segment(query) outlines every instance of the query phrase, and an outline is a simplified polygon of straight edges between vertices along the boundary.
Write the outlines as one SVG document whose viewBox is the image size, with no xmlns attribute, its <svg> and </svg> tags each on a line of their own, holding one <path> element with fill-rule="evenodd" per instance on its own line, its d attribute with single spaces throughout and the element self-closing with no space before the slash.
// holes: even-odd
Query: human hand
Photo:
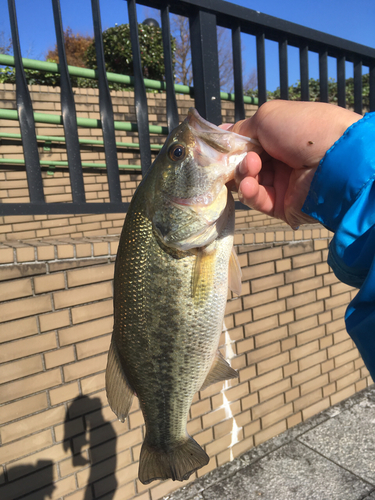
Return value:
<svg viewBox="0 0 375 500">
<path fill-rule="evenodd" d="M 263 104 L 253 117 L 236 123 L 229 130 L 258 140 L 265 151 L 260 155 L 250 151 L 237 168 L 235 176 L 235 187 L 238 191 L 239 199 L 245 204 L 268 215 L 282 219 L 295 229 L 303 223 L 316 221 L 305 214 L 301 210 L 309 190 L 311 182 L 321 159 L 329 148 L 337 141 L 351 124 L 359 120 L 363 116 L 337 106 L 323 103 L 318 103 L 274 100 Z"/>
</svg>

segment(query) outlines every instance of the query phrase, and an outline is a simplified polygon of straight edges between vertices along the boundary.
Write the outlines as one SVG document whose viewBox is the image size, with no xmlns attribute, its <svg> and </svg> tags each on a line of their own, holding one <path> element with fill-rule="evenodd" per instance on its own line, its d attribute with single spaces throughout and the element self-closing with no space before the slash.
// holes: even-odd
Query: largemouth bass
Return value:
<svg viewBox="0 0 375 500">
<path fill-rule="evenodd" d="M 114 284 L 114 328 L 108 359 L 106 374 L 106 389 L 110 407 L 122 422 L 127 417 L 134 393 L 138 396 L 146 427 L 146 433 L 140 456 L 139 479 L 144 485 L 158 479 L 186 480 L 194 471 L 209 463 L 209 457 L 193 438 L 188 435 L 186 427 L 189 410 L 195 393 L 213 383 L 236 377 L 237 373 L 224 359 L 218 349 L 227 297 L 228 282 L 232 289 L 240 294 L 241 278 L 240 268 L 233 247 L 234 219 L 234 199 L 225 184 L 233 179 L 236 166 L 249 150 L 261 150 L 257 142 L 219 128 L 202 119 L 193 108 L 183 123 L 170 134 L 155 161 L 134 195 L 125 220 L 116 260 Z"/>
</svg>

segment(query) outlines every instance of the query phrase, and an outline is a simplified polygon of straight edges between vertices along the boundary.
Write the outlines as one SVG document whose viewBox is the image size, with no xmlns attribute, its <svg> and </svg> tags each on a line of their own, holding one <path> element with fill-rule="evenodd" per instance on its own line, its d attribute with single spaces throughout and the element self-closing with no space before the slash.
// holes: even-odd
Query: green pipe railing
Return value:
<svg viewBox="0 0 375 500">
<path fill-rule="evenodd" d="M 37 141 L 54 142 L 65 142 L 65 137 L 63 136 L 36 135 Z M 104 145 L 104 141 L 100 140 L 88 139 L 83 139 L 79 138 L 78 140 L 80 144 L 97 145 Z M 116 142 L 116 146 L 131 149 L 139 149 L 139 143 L 123 142 Z M 21 134 L 1 132 L 0 130 L 0 138 L 16 139 L 20 139 L 22 138 Z M 151 144 L 151 150 L 160 150 L 162 147 L 162 145 L 156 144 Z"/>
<path fill-rule="evenodd" d="M 69 166 L 68 161 L 58 161 L 40 160 L 40 165 L 50 167 L 52 166 L 67 167 Z M 0 164 L 19 165 L 24 165 L 25 161 L 22 159 L 14 159 L 0 158 Z M 101 168 L 106 169 L 106 164 L 102 163 L 82 162 L 82 167 L 89 168 Z M 132 170 L 141 170 L 141 166 L 137 165 L 119 164 L 119 169 Z"/>
<path fill-rule="evenodd" d="M 57 115 L 35 112 L 34 117 L 35 122 L 59 125 L 63 125 L 63 120 L 61 115 Z M 101 121 L 94 119 L 77 117 L 77 125 L 81 127 L 92 128 L 101 128 Z M 136 123 L 114 121 L 114 126 L 115 130 L 118 130 L 130 132 L 135 132 L 139 131 Z M 0 109 L 0 119 L 18 120 L 18 110 Z M 149 129 L 150 133 L 162 135 L 168 135 L 168 128 L 163 126 L 149 125 Z"/>
<path fill-rule="evenodd" d="M 51 62 L 40 61 L 26 58 L 22 58 L 22 61 L 24 68 L 37 70 L 54 73 L 60 73 L 59 64 Z M 68 70 L 70 75 L 90 79 L 98 79 L 96 70 L 72 66 L 68 65 Z M 134 86 L 134 78 L 131 76 L 122 75 L 110 72 L 107 72 L 107 78 L 109 82 L 118 83 L 130 86 Z M 165 82 L 148 79 L 144 79 L 145 88 L 156 90 L 166 90 L 166 84 Z M 193 96 L 194 94 L 194 88 L 186 85 L 175 84 L 174 87 L 176 93 L 185 94 Z M 0 65 L 14 66 L 14 57 L 8 55 L 0 54 Z M 233 93 L 220 92 L 221 100 L 234 101 L 235 98 Z M 244 103 L 258 105 L 258 99 L 254 97 L 244 96 Z"/>
</svg>

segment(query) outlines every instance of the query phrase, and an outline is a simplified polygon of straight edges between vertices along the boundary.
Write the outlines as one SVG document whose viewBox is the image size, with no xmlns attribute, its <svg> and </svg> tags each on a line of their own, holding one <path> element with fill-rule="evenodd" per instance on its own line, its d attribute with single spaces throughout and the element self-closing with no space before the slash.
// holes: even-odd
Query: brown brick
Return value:
<svg viewBox="0 0 375 500">
<path fill-rule="evenodd" d="M 282 286 L 284 283 L 284 274 L 277 274 L 272 276 L 264 277 L 259 279 L 255 279 L 251 281 L 251 290 L 254 294 L 265 290 L 272 289 Z"/>
<path fill-rule="evenodd" d="M 255 420 L 271 412 L 280 408 L 284 405 L 284 396 L 285 395 L 281 394 L 256 406 L 251 409 L 252 415 L 252 419 Z"/>
<path fill-rule="evenodd" d="M 309 407 L 302 410 L 303 420 L 306 420 L 326 409 L 330 406 L 329 398 L 328 397 L 326 398 L 321 400 L 314 404 Z"/>
<path fill-rule="evenodd" d="M 105 369 L 106 366 L 107 356 L 105 353 L 104 355 L 98 356 L 82 361 L 77 362 L 63 367 L 65 381 L 68 382 L 78 378 L 84 377 L 91 374 Z"/>
<path fill-rule="evenodd" d="M 253 338 L 249 338 L 247 339 L 236 343 L 237 351 L 238 354 L 241 354 L 248 351 L 252 350 L 254 347 L 254 340 Z"/>
<path fill-rule="evenodd" d="M 314 391 L 315 389 L 325 387 L 328 383 L 328 374 L 324 374 L 307 382 L 303 384 L 301 384 L 300 388 L 301 396 L 303 396 L 309 393 Z"/>
<path fill-rule="evenodd" d="M 295 309 L 295 315 L 297 320 L 303 319 L 303 318 L 317 314 L 323 311 L 324 309 L 324 302 L 322 301 L 317 301 L 317 302 L 306 305 Z"/>
<path fill-rule="evenodd" d="M 114 269 L 114 264 L 109 264 L 98 266 L 92 266 L 87 268 L 72 270 L 67 272 L 68 284 L 69 288 L 79 286 L 111 280 L 113 279 Z"/>
<path fill-rule="evenodd" d="M 311 342 L 300 347 L 296 347 L 296 348 L 291 350 L 290 355 L 291 361 L 294 361 L 305 357 L 309 355 L 318 351 L 319 351 L 319 343 L 316 339 L 316 341 Z"/>
<path fill-rule="evenodd" d="M 318 276 L 316 277 L 297 282 L 294 285 L 294 290 L 295 294 L 298 294 L 317 289 L 321 288 L 323 284 L 322 276 Z"/>
<path fill-rule="evenodd" d="M 285 325 L 289 323 L 294 322 L 295 318 L 294 317 L 294 310 L 292 310 L 284 313 L 280 313 L 279 316 L 279 324 L 281 325 Z"/>
<path fill-rule="evenodd" d="M 287 403 L 291 401 L 294 401 L 300 397 L 300 392 L 299 387 L 297 387 L 290 390 L 285 393 L 285 402 Z"/>
<path fill-rule="evenodd" d="M 241 405 L 242 411 L 248 410 L 250 408 L 254 406 L 258 403 L 258 393 L 253 393 L 255 394 L 251 394 L 241 399 Z"/>
<path fill-rule="evenodd" d="M 273 425 L 281 420 L 283 420 L 290 416 L 293 412 L 293 405 L 294 404 L 290 403 L 278 409 L 277 410 L 270 413 L 261 418 L 262 424 L 262 429 L 265 429 Z"/>
<path fill-rule="evenodd" d="M 293 269 L 295 269 L 307 266 L 313 263 L 320 263 L 322 260 L 322 256 L 320 251 L 316 252 L 312 252 L 307 254 L 295 256 L 296 257 L 292 257 L 292 263 Z"/>
<path fill-rule="evenodd" d="M 322 390 L 319 388 L 314 391 L 309 393 L 302 397 L 294 401 L 294 408 L 295 412 L 296 412 L 303 409 L 308 407 L 315 403 L 321 399 L 322 399 Z"/>
<path fill-rule="evenodd" d="M 302 268 L 293 270 L 285 273 L 285 280 L 286 284 L 308 279 L 315 276 L 315 269 L 313 265 L 309 266 L 303 267 Z"/>
<path fill-rule="evenodd" d="M 47 397 L 46 393 L 41 393 L 23 399 L 19 401 L 2 406 L 0 414 L 0 425 L 25 416 L 44 409 L 48 407 Z"/>
<path fill-rule="evenodd" d="M 308 356 L 299 360 L 299 365 L 300 371 L 310 368 L 310 367 L 323 362 L 327 360 L 327 355 L 326 351 L 319 351 L 316 353 Z"/>
<path fill-rule="evenodd" d="M 109 316 L 101 319 L 64 329 L 59 331 L 59 339 L 61 346 L 80 342 L 83 340 L 89 339 L 100 336 L 104 334 L 111 333 L 113 329 L 113 317 Z"/>
<path fill-rule="evenodd" d="M 354 384 L 341 390 L 330 396 L 331 405 L 333 406 L 343 400 L 348 398 L 354 394 L 356 389 Z"/>
<path fill-rule="evenodd" d="M 102 283 L 85 286 L 60 292 L 54 293 L 54 300 L 56 309 L 59 309 L 90 302 L 105 299 L 112 296 L 112 284 L 108 282 L 109 283 Z"/>
<path fill-rule="evenodd" d="M 33 416 L 26 418 L 5 426 L 1 428 L 2 443 L 7 443 L 49 427 L 57 423 L 64 421 L 65 415 L 65 408 L 61 406 L 43 412 Z"/>
<path fill-rule="evenodd" d="M 257 364 L 258 375 L 262 374 L 289 363 L 289 352 L 285 352 L 261 362 Z"/>
<path fill-rule="evenodd" d="M 39 276 L 34 278 L 34 282 L 35 292 L 38 294 L 44 293 L 65 288 L 65 281 L 63 273 L 56 273 L 43 276 Z"/>
<path fill-rule="evenodd" d="M 43 371 L 42 357 L 38 355 L 10 363 L 5 363 L 0 366 L 0 384 L 14 380 Z"/>
<path fill-rule="evenodd" d="M 27 338 L 14 341 L 3 345 L 0 354 L 0 363 L 6 362 L 8 361 L 44 351 L 50 349 L 56 348 L 56 339 L 54 333 L 48 333 L 46 334 L 37 335 Z"/>
<path fill-rule="evenodd" d="M 6 342 L 10 340 L 14 340 L 32 335 L 38 332 L 36 317 L 31 317 L 23 319 L 14 321 L 0 324 L 0 342 Z"/>
<path fill-rule="evenodd" d="M 288 429 L 289 429 L 297 425 L 302 421 L 302 416 L 300 411 L 299 413 L 297 413 L 288 418 L 287 419 L 287 425 Z"/>
<path fill-rule="evenodd" d="M 252 351 L 247 353 L 247 362 L 250 366 L 250 364 L 257 363 L 264 360 L 272 357 L 280 353 L 281 349 L 280 342 L 276 342 L 266 346 Z"/>
<path fill-rule="evenodd" d="M 63 310 L 61 311 L 55 312 L 42 315 L 39 316 L 39 319 L 41 332 L 52 330 L 66 326 L 70 324 L 69 310 Z"/>
<path fill-rule="evenodd" d="M 4 322 L 16 319 L 39 314 L 50 311 L 52 310 L 50 297 L 46 295 L 42 296 L 34 297 L 0 304 L 0 316 Z"/>
<path fill-rule="evenodd" d="M 52 445 L 52 436 L 50 430 L 43 431 L 18 441 L 17 442 L 2 446 L 1 453 L 3 463 L 14 460 L 23 456 L 29 454 L 42 448 L 47 446 Z"/>
<path fill-rule="evenodd" d="M 240 312 L 235 314 L 235 325 L 238 326 L 243 324 L 248 323 L 252 321 L 252 314 L 251 310 L 247 310 L 247 311 Z"/>
<path fill-rule="evenodd" d="M 107 335 L 102 337 L 85 342 L 80 343 L 76 345 L 77 357 L 79 360 L 91 356 L 108 351 L 111 338 L 111 335 Z"/>
<path fill-rule="evenodd" d="M 254 439 L 256 447 L 257 446 L 262 443 L 283 432 L 287 429 L 286 422 L 285 420 L 284 420 L 280 422 L 256 434 L 255 433 Z"/>
<path fill-rule="evenodd" d="M 256 377 L 256 371 L 255 366 L 252 366 L 248 367 L 239 371 L 239 377 L 240 383 L 244 382 L 245 381 Z"/>
<path fill-rule="evenodd" d="M 250 295 L 243 298 L 244 309 L 247 309 L 273 302 L 277 300 L 277 289 L 272 289 Z"/>
<path fill-rule="evenodd" d="M 52 389 L 49 391 L 51 403 L 52 405 L 56 405 L 66 401 L 72 400 L 80 394 L 80 390 L 79 389 L 77 381 L 67 384 L 66 383 L 62 386 L 55 389 Z"/>
<path fill-rule="evenodd" d="M 255 339 L 255 344 L 257 348 L 259 348 L 272 343 L 278 340 L 285 339 L 288 335 L 288 333 L 287 326 L 282 326 L 282 327 L 271 330 L 264 333 L 256 336 Z"/>
<path fill-rule="evenodd" d="M 61 384 L 61 377 L 59 369 L 55 369 L 25 378 L 6 384 L 2 389 L 0 393 L 0 403 L 4 403 L 21 397 L 26 396 L 45 389 Z"/>
<path fill-rule="evenodd" d="M 52 245 L 39 245 L 41 246 L 37 246 L 37 257 L 39 261 L 55 260 L 55 247 Z"/>
<path fill-rule="evenodd" d="M 287 271 L 289 271 L 291 268 L 291 259 L 289 258 L 285 259 L 276 261 L 276 269 L 277 273 L 281 273 Z"/>
<path fill-rule="evenodd" d="M 192 418 L 195 418 L 208 412 L 211 411 L 211 404 L 210 399 L 206 399 L 206 400 L 196 403 L 191 406 L 191 414 Z"/>
<path fill-rule="evenodd" d="M 354 372 L 338 380 L 337 380 L 336 384 L 337 388 L 337 392 L 352 384 L 358 381 L 361 377 L 360 370 L 358 370 Z"/>
<path fill-rule="evenodd" d="M 328 356 L 329 358 L 333 358 L 338 356 L 349 351 L 353 348 L 353 342 L 349 337 L 349 339 L 336 345 L 331 346 L 328 350 Z"/>
<path fill-rule="evenodd" d="M 298 372 L 298 363 L 296 360 L 295 362 L 284 365 L 283 368 L 284 378 L 288 377 Z"/>
<path fill-rule="evenodd" d="M 279 326 L 278 319 L 278 315 L 273 315 L 259 321 L 255 321 L 250 324 L 245 325 L 245 336 L 255 335 L 262 332 L 266 332 L 265 335 L 267 335 L 269 331 Z"/>
<path fill-rule="evenodd" d="M 14 299 L 25 297 L 32 295 L 31 279 L 23 279 L 19 280 L 13 280 L 10 282 L 0 283 L 0 301 L 5 302 L 3 301 L 8 301 Z"/>
<path fill-rule="evenodd" d="M 70 347 L 61 348 L 57 350 L 44 354 L 45 362 L 47 369 L 51 368 L 72 362 L 75 360 L 75 354 L 73 346 L 68 346 Z"/>
<path fill-rule="evenodd" d="M 74 307 L 72 310 L 72 316 L 73 324 L 81 323 L 100 318 L 113 315 L 113 301 L 112 299 L 78 307 Z"/>
<path fill-rule="evenodd" d="M 275 274 L 275 266 L 274 262 L 268 262 L 263 264 L 254 265 L 242 269 L 242 277 L 243 281 L 250 280 L 264 276 L 273 275 Z"/>
<path fill-rule="evenodd" d="M 301 346 L 314 340 L 317 339 L 321 338 L 325 336 L 325 329 L 323 324 L 322 326 L 315 328 L 299 334 L 297 336 L 297 342 L 298 346 Z"/>
<path fill-rule="evenodd" d="M 317 364 L 306 370 L 302 371 L 301 371 L 292 376 L 292 383 L 293 387 L 300 385 L 317 377 L 321 375 L 321 369 L 320 364 Z"/>
<path fill-rule="evenodd" d="M 259 251 L 251 252 L 249 254 L 249 262 L 251 266 L 266 262 L 274 261 L 282 258 L 282 247 L 274 247 L 267 249 L 263 249 Z"/>
<path fill-rule="evenodd" d="M 263 318 L 285 311 L 286 307 L 285 300 L 279 300 L 271 303 L 253 308 L 253 313 L 254 321 L 256 321 Z"/>
<path fill-rule="evenodd" d="M 280 380 L 280 381 L 262 389 L 259 392 L 259 399 L 261 403 L 276 396 L 285 392 L 289 390 L 291 386 L 291 382 L 289 378 L 287 379 Z"/>
</svg>

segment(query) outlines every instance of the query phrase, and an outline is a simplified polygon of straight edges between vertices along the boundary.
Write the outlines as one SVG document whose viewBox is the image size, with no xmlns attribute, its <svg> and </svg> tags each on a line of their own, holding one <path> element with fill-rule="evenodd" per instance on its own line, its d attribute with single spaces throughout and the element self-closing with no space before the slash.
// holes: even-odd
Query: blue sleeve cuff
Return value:
<svg viewBox="0 0 375 500">
<path fill-rule="evenodd" d="M 375 176 L 375 113 L 369 113 L 349 127 L 343 135 L 327 152 L 321 161 L 311 184 L 308 195 L 303 206 L 302 211 L 316 219 L 331 231 L 335 232 L 344 216 L 358 197 L 365 184 Z"/>
</svg>

